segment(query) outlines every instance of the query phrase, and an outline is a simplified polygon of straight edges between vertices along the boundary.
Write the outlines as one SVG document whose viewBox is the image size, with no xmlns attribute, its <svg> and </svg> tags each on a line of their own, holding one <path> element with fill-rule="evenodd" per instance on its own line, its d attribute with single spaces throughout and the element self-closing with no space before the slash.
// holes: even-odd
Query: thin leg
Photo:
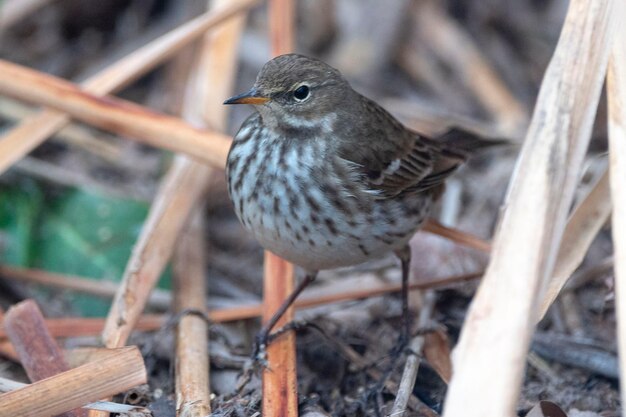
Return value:
<svg viewBox="0 0 626 417">
<path fill-rule="evenodd" d="M 408 245 L 395 253 L 401 261 L 402 277 L 402 285 L 401 289 L 403 322 L 402 331 L 400 336 L 399 345 L 405 346 L 409 339 L 411 322 L 410 317 L 408 298 L 409 293 L 408 288 L 409 273 L 411 257 L 410 247 Z"/>
<path fill-rule="evenodd" d="M 299 283 L 297 287 L 281 305 L 271 318 L 261 329 L 256 336 L 256 341 L 253 354 L 256 358 L 264 351 L 267 345 L 271 331 L 276 324 L 300 294 L 308 285 L 314 281 L 317 275 L 317 271 L 313 272 L 307 272 L 303 280 Z"/>
</svg>

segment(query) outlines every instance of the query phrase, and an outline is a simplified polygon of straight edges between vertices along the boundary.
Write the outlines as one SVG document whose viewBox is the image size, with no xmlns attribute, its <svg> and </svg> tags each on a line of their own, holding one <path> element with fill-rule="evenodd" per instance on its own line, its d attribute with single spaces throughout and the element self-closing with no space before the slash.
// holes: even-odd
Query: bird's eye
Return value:
<svg viewBox="0 0 626 417">
<path fill-rule="evenodd" d="M 302 85 L 293 91 L 293 95 L 296 100 L 298 101 L 302 101 L 308 98 L 310 91 L 309 87 L 306 85 Z"/>
</svg>

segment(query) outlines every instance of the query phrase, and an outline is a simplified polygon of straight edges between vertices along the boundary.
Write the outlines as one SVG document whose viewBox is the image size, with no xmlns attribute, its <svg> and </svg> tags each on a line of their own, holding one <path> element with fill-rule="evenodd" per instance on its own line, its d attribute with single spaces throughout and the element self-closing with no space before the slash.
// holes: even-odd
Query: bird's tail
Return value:
<svg viewBox="0 0 626 417">
<path fill-rule="evenodd" d="M 497 146 L 511 146 L 515 145 L 515 141 L 511 139 L 499 138 L 494 138 L 483 136 L 477 133 L 462 129 L 457 127 L 453 127 L 442 134 L 435 136 L 432 140 L 443 145 L 442 150 L 446 153 L 450 153 L 450 157 L 460 157 L 464 159 L 481 150 Z"/>
</svg>

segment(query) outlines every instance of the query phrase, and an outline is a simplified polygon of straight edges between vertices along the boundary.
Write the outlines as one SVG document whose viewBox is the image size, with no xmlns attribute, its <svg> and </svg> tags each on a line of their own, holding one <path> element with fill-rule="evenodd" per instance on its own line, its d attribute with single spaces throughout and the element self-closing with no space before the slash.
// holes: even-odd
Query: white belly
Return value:
<svg viewBox="0 0 626 417">
<path fill-rule="evenodd" d="M 325 158 L 319 145 L 312 141 L 282 149 L 283 143 L 262 144 L 250 139 L 232 149 L 228 168 L 229 192 L 239 219 L 264 248 L 299 266 L 311 271 L 354 265 L 382 256 L 405 245 L 418 227 L 432 204 L 429 197 L 410 200 L 378 199 L 352 186 L 347 188 L 335 176 L 329 175 L 329 169 L 319 169 L 319 158 Z M 246 164 L 243 156 L 253 152 L 258 157 Z M 230 161 L 240 159 L 235 165 Z"/>
</svg>

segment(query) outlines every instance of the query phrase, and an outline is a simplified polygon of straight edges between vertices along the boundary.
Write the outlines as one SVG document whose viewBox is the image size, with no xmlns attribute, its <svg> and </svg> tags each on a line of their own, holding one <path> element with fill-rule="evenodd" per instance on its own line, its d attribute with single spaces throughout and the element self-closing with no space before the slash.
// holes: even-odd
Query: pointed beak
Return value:
<svg viewBox="0 0 626 417">
<path fill-rule="evenodd" d="M 267 97 L 263 96 L 254 88 L 253 88 L 247 92 L 234 96 L 226 100 L 223 104 L 227 105 L 234 104 L 255 104 L 253 105 L 263 104 L 271 100 Z"/>
</svg>

